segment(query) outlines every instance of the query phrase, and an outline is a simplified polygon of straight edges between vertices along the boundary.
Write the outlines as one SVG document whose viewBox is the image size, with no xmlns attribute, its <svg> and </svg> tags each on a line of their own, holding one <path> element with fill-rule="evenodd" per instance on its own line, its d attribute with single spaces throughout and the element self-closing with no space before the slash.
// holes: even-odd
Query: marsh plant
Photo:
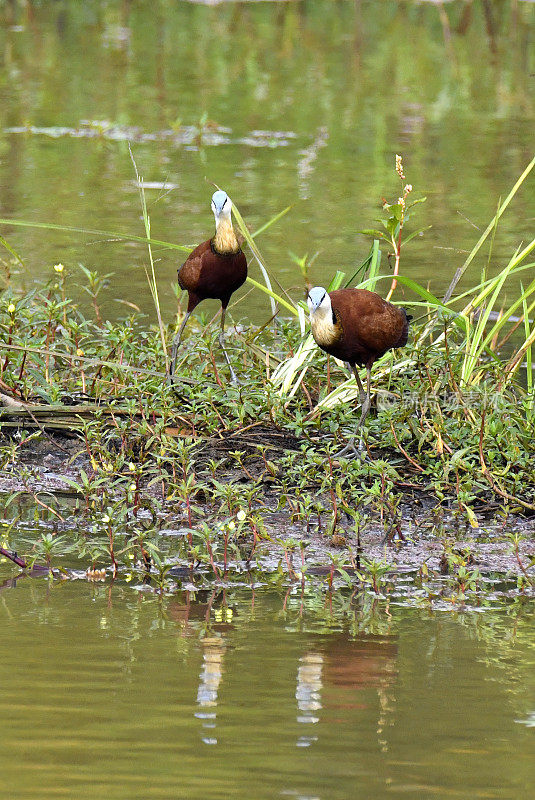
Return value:
<svg viewBox="0 0 535 800">
<path fill-rule="evenodd" d="M 244 328 L 229 356 L 242 384 L 232 387 L 216 354 L 214 327 L 191 328 L 177 361 L 175 386 L 166 381 L 167 349 L 175 334 L 174 325 L 165 326 L 160 314 L 149 218 L 141 195 L 149 263 L 147 274 L 155 304 L 155 324 L 136 310 L 117 320 L 105 319 L 98 301 L 103 285 L 114 277 L 67 264 L 51 266 L 49 280 L 24 292 L 12 284 L 8 267 L 0 305 L 0 392 L 6 407 L 1 413 L 0 462 L 11 480 L 12 497 L 24 493 L 53 530 L 53 541 L 65 543 L 65 529 L 83 531 L 73 538 L 84 563 L 92 568 L 104 564 L 116 572 L 133 567 L 165 577 L 170 559 L 192 568 L 198 563 L 220 578 L 279 544 L 288 576 L 307 572 L 293 561 L 304 537 L 319 536 L 335 544 L 360 548 L 361 531 L 375 530 L 390 543 L 404 538 L 403 503 L 420 494 L 432 508 L 446 511 L 457 524 L 475 531 L 488 516 L 535 513 L 533 343 L 535 339 L 535 280 L 530 280 L 535 240 L 522 246 L 493 273 L 488 266 L 503 213 L 535 164 L 532 160 L 452 280 L 443 300 L 402 273 L 406 245 L 423 231 L 411 227 L 417 208 L 400 159 L 396 164 L 401 186 L 399 202 L 385 205 L 382 230 L 373 228 L 370 252 L 352 276 L 337 272 L 329 288 L 351 285 L 386 290 L 397 303 L 396 286 L 404 286 L 403 304 L 414 313 L 410 342 L 402 352 L 386 354 L 373 369 L 376 408 L 363 433 L 365 459 L 345 460 L 334 455 L 353 432 L 358 388 L 343 366 L 319 350 L 308 333 L 302 302 L 274 289 L 267 263 L 234 204 L 235 220 L 264 278 L 262 283 L 249 277 L 249 286 L 268 295 L 270 316 L 263 325 Z M 56 494 L 43 494 L 41 469 L 32 462 L 33 449 L 44 444 L 61 463 L 63 487 L 72 493 L 67 503 Z M 384 574 L 382 563 L 371 560 L 362 569 L 360 578 L 379 594 Z M 482 277 L 476 286 L 455 293 L 465 269 L 479 258 Z M 381 273 L 381 245 L 386 243 L 394 258 L 393 272 Z M 301 276 L 307 282 L 309 260 L 296 256 Z M 89 309 L 72 298 L 81 287 L 89 297 Z M 59 552 L 40 545 L 39 552 L 47 563 Z M 477 576 L 465 574 L 460 591 L 472 586 Z M 18 507 L 14 499 L 3 511 L 7 517 Z M 302 532 L 291 547 L 292 524 Z M 260 229 L 276 223 L 286 209 Z"/>
</svg>

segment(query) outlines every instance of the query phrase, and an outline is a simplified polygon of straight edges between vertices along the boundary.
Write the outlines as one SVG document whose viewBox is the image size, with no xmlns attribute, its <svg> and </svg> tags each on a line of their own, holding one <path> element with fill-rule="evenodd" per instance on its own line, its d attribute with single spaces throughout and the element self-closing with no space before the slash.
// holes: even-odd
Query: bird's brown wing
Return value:
<svg viewBox="0 0 535 800">
<path fill-rule="evenodd" d="M 207 240 L 196 247 L 189 255 L 178 271 L 178 282 L 181 289 L 194 292 L 199 283 L 200 276 L 203 262 L 203 257 L 207 252 L 211 252 L 211 240 Z"/>
<path fill-rule="evenodd" d="M 353 360 L 363 363 L 370 357 L 379 355 L 396 346 L 402 340 L 408 321 L 403 310 L 385 301 L 376 293 L 359 289 L 343 289 L 331 292 L 330 295 L 333 311 L 341 323 L 344 331 L 342 341 L 344 353 L 342 357 L 349 361 Z"/>
</svg>

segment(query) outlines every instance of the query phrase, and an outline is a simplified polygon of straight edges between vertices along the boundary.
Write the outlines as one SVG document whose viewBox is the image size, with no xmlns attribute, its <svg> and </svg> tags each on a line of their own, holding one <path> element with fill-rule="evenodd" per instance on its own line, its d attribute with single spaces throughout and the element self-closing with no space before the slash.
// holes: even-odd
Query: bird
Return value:
<svg viewBox="0 0 535 800">
<path fill-rule="evenodd" d="M 185 326 L 191 314 L 198 304 L 208 298 L 221 300 L 221 329 L 219 335 L 219 342 L 230 370 L 232 384 L 237 384 L 238 380 L 230 362 L 223 340 L 226 309 L 233 293 L 242 286 L 247 277 L 247 261 L 234 231 L 231 218 L 232 202 L 225 191 L 219 190 L 212 195 L 211 208 L 215 218 L 216 231 L 214 236 L 196 247 L 178 270 L 178 283 L 181 289 L 188 292 L 187 312 L 178 332 L 173 341 L 169 376 L 172 383 L 175 370 L 177 353 Z"/>
<path fill-rule="evenodd" d="M 356 430 L 361 427 L 369 411 L 371 402 L 370 395 L 371 369 L 375 361 L 392 349 L 405 346 L 408 340 L 409 323 L 412 318 L 403 308 L 393 305 L 374 292 L 357 288 L 347 288 L 328 292 L 324 287 L 313 287 L 308 293 L 307 300 L 312 335 L 318 346 L 327 353 L 346 362 L 353 373 L 359 390 L 361 405 L 361 414 Z M 362 440 L 358 451 L 353 439 L 336 455 L 343 456 L 351 452 L 359 456 L 362 449 Z M 365 366 L 367 373 L 367 391 L 365 391 L 358 373 L 357 367 Z"/>
</svg>

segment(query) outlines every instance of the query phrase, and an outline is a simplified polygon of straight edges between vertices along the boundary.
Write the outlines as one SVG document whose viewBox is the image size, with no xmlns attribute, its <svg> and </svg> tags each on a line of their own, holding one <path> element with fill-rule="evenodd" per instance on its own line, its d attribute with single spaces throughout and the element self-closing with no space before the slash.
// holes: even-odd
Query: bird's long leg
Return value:
<svg viewBox="0 0 535 800">
<path fill-rule="evenodd" d="M 235 385 L 239 384 L 239 381 L 234 371 L 224 345 L 224 327 L 226 311 L 226 307 L 222 305 L 221 320 L 221 329 L 219 335 L 219 343 L 221 347 L 226 361 L 230 371 L 231 383 Z"/>
<path fill-rule="evenodd" d="M 359 391 L 359 396 L 361 404 L 361 415 L 355 429 L 355 433 L 359 430 L 366 418 L 370 408 L 371 402 L 370 392 L 371 390 L 371 366 L 367 366 L 367 392 L 363 386 L 355 364 L 349 364 L 354 375 Z M 337 457 L 341 457 L 351 453 L 362 458 L 363 445 L 364 447 L 362 435 L 358 447 L 355 444 L 355 434 L 343 449 L 336 454 Z"/>
<path fill-rule="evenodd" d="M 191 314 L 189 310 L 186 314 L 178 332 L 173 341 L 172 346 L 172 350 L 170 367 L 169 371 L 168 382 L 171 383 L 173 382 L 173 377 L 176 365 L 177 352 L 180 345 L 182 334 L 186 324 Z"/>
<path fill-rule="evenodd" d="M 366 365 L 367 377 L 367 389 L 365 398 L 362 406 L 361 415 L 357 427 L 357 429 L 362 425 L 368 414 L 371 406 L 371 365 Z"/>
</svg>

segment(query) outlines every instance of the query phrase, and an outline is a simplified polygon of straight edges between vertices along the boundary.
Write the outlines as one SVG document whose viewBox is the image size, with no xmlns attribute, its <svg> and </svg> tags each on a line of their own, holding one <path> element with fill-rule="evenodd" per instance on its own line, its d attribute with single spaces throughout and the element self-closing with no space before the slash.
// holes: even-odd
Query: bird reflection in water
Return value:
<svg viewBox="0 0 535 800">
<path fill-rule="evenodd" d="M 382 750 L 386 752 L 388 748 L 385 732 L 391 718 L 395 700 L 391 691 L 397 679 L 397 667 L 398 647 L 396 637 L 385 635 L 367 635 L 351 641 L 344 636 L 337 637 L 330 645 L 326 659 L 325 680 L 329 685 L 337 687 L 340 691 L 336 694 L 337 702 L 331 702 L 331 708 L 348 710 L 352 709 L 361 710 L 369 705 L 363 691 L 371 688 L 376 689 L 379 702 L 379 711 L 377 723 L 378 742 Z"/>
<path fill-rule="evenodd" d="M 216 729 L 216 709 L 218 702 L 218 694 L 223 674 L 223 666 L 226 644 L 221 635 L 202 638 L 201 643 L 203 650 L 203 663 L 199 678 L 199 683 L 197 695 L 197 702 L 199 709 L 194 715 L 203 721 L 203 729 Z M 207 736 L 202 739 L 205 744 L 217 744 L 217 739 L 213 736 Z"/>
<path fill-rule="evenodd" d="M 314 724 L 320 720 L 316 713 L 322 708 L 321 700 L 323 657 L 320 653 L 310 652 L 300 658 L 297 676 L 296 698 L 298 707 L 297 723 Z M 306 735 L 298 737 L 297 746 L 305 747 L 317 740 L 317 736 Z"/>
<path fill-rule="evenodd" d="M 397 643 L 391 636 L 368 636 L 353 640 L 341 636 L 329 640 L 327 648 L 324 652 L 310 651 L 301 657 L 297 673 L 296 697 L 298 709 L 297 722 L 313 726 L 321 720 L 321 710 L 361 711 L 369 707 L 369 701 L 364 692 L 371 688 L 376 689 L 379 701 L 379 712 L 377 724 L 378 741 L 382 750 L 386 751 L 388 746 L 384 733 L 393 708 L 394 699 L 389 691 L 395 683 L 397 675 Z M 297 740 L 297 746 L 307 747 L 317 740 L 318 736 L 304 735 Z M 322 689 L 329 687 L 328 701 L 322 699 Z"/>
</svg>

